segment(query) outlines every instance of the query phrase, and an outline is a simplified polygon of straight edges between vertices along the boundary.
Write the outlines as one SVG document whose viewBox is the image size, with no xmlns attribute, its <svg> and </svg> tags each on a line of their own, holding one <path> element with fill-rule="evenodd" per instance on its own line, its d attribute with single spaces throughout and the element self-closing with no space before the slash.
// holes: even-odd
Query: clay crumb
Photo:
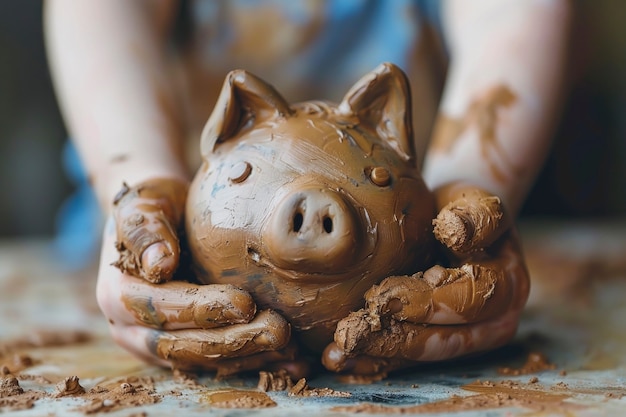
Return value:
<svg viewBox="0 0 626 417">
<path fill-rule="evenodd" d="M 17 378 L 11 376 L 2 379 L 0 383 L 0 398 L 13 396 L 18 395 L 24 393 L 24 391 L 19 384 Z"/>
<path fill-rule="evenodd" d="M 314 397 L 335 397 L 346 398 L 351 397 L 351 393 L 343 391 L 336 391 L 332 389 L 328 388 L 309 388 L 309 387 L 305 378 L 301 378 L 291 389 L 289 389 L 288 395 L 291 396 Z"/>
<path fill-rule="evenodd" d="M 259 380 L 257 386 L 259 390 L 264 392 L 273 391 L 281 391 L 290 390 L 294 385 L 293 381 L 285 369 L 275 372 L 259 371 Z"/>
<path fill-rule="evenodd" d="M 53 396 L 56 398 L 60 397 L 81 395 L 85 393 L 85 389 L 80 385 L 78 376 L 70 376 L 59 382 L 56 386 L 56 391 Z"/>
<path fill-rule="evenodd" d="M 525 375 L 544 371 L 549 370 L 554 370 L 556 366 L 548 361 L 547 357 L 543 354 L 538 352 L 530 352 L 527 359 L 526 363 L 520 368 L 502 367 L 498 369 L 498 373 L 502 375 L 509 375 L 514 376 Z"/>
<path fill-rule="evenodd" d="M 24 391 L 17 379 L 13 376 L 8 376 L 0 379 L 0 413 L 6 409 L 13 410 L 23 410 L 32 408 L 35 401 L 46 396 L 46 392 L 32 390 Z"/>
</svg>

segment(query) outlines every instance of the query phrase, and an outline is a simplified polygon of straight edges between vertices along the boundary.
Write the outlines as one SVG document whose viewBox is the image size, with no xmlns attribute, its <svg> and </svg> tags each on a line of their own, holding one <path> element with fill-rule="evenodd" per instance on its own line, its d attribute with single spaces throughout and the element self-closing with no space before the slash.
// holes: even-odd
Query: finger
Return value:
<svg viewBox="0 0 626 417">
<path fill-rule="evenodd" d="M 442 324 L 459 324 L 477 322 L 495 317 L 513 309 L 518 310 L 522 308 L 528 296 L 529 288 L 529 278 L 520 249 L 513 231 L 507 233 L 497 245 L 490 259 L 478 263 L 466 264 L 458 268 L 433 267 L 425 272 L 407 276 L 390 277 L 370 289 L 365 295 L 370 324 L 379 327 L 380 316 L 390 316 L 396 320 L 417 323 Z"/>
<path fill-rule="evenodd" d="M 435 237 L 442 243 L 455 252 L 466 253 L 478 250 L 487 247 L 500 237 L 503 232 L 510 226 L 510 221 L 505 215 L 503 206 L 499 198 L 483 190 L 463 184 L 454 183 L 439 189 L 435 191 L 438 206 L 441 210 L 433 223 Z"/>
<path fill-rule="evenodd" d="M 238 371 L 255 368 L 260 362 L 255 359 L 255 355 L 265 353 L 264 360 L 281 359 L 290 356 L 270 353 L 273 351 L 282 349 L 288 344 L 290 336 L 290 328 L 287 322 L 277 313 L 267 310 L 259 313 L 253 322 L 215 329 L 204 329 L 163 331 L 136 325 L 127 326 L 121 325 L 111 326 L 111 333 L 116 342 L 139 357 L 149 362 L 163 366 L 168 366 L 179 369 L 198 369 L 215 370 L 221 367 L 232 372 L 236 367 L 234 362 L 241 361 Z"/>
<path fill-rule="evenodd" d="M 176 230 L 179 226 L 182 218 L 187 190 L 187 186 L 178 180 L 160 179 L 146 182 L 130 188 L 125 183 L 116 197 L 114 203 L 113 216 L 116 222 L 117 234 L 116 246 L 119 252 L 119 258 L 114 264 L 125 273 L 157 283 L 171 279 L 178 265 L 180 254 L 180 247 Z"/>
<path fill-rule="evenodd" d="M 200 285 L 174 281 L 159 285 L 151 284 L 132 277 L 127 277 L 121 284 L 121 301 L 123 305 L 132 315 L 138 324 L 158 329 L 166 329 L 170 330 L 196 328 L 206 329 L 249 322 L 254 316 L 256 312 L 256 305 L 250 294 L 243 290 L 233 286 L 224 284 Z"/>
<path fill-rule="evenodd" d="M 200 366 L 209 360 L 214 362 L 218 359 L 239 358 L 262 352 L 278 350 L 286 346 L 290 338 L 290 326 L 279 314 L 270 310 L 263 310 L 250 323 L 234 325 L 220 328 L 203 330 L 187 330 L 165 331 L 153 330 L 147 342 L 148 349 L 155 355 L 177 365 L 182 368 Z"/>
<path fill-rule="evenodd" d="M 158 285 L 124 274 L 118 269 L 111 265 L 111 260 L 117 257 L 115 249 L 111 243 L 114 238 L 113 226 L 110 221 L 106 227 L 103 241 L 97 289 L 97 297 L 100 307 L 107 318 L 114 323 L 129 325 L 135 324 L 160 329 L 210 328 L 225 325 L 250 322 L 256 312 L 256 306 L 252 298 L 247 292 L 229 285 L 197 285 L 184 282 L 174 281 Z"/>
<path fill-rule="evenodd" d="M 338 347 L 348 356 L 366 355 L 377 357 L 401 359 L 413 361 L 433 361 L 446 360 L 496 348 L 502 346 L 512 338 L 516 332 L 520 311 L 511 311 L 505 315 L 492 320 L 466 325 L 424 325 L 392 320 L 384 324 L 380 331 L 372 331 L 357 321 L 366 320 L 366 317 L 359 317 L 356 313 L 348 317 L 346 321 L 339 324 L 335 336 L 335 341 Z"/>
</svg>

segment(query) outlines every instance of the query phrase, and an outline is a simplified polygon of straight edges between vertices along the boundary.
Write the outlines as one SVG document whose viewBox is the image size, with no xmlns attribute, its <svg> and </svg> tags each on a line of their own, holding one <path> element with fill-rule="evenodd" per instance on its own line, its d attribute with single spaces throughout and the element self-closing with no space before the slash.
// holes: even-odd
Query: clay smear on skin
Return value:
<svg viewBox="0 0 626 417">
<path fill-rule="evenodd" d="M 506 182 L 509 178 L 499 166 L 512 166 L 499 142 L 496 135 L 499 119 L 499 113 L 502 109 L 509 108 L 517 101 L 517 97 L 510 88 L 504 85 L 497 85 L 472 102 L 463 118 L 453 118 L 441 113 L 438 118 L 431 148 L 432 150 L 442 152 L 449 152 L 458 138 L 471 128 L 477 128 L 481 151 L 484 160 L 488 165 L 493 177 L 500 182 Z"/>
</svg>

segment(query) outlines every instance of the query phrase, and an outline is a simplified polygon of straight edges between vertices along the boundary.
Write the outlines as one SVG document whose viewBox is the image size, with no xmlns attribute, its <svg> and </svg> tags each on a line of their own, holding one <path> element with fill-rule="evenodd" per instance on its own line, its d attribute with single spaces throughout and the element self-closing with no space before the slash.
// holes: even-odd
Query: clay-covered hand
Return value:
<svg viewBox="0 0 626 417">
<path fill-rule="evenodd" d="M 327 368 L 334 371 L 361 374 L 381 374 L 418 363 L 451 359 L 492 349 L 503 345 L 514 336 L 529 290 L 529 280 L 518 238 L 512 222 L 507 216 L 499 199 L 479 189 L 461 184 L 452 184 L 435 191 L 439 213 L 433 223 L 435 236 L 443 244 L 446 262 L 410 276 L 396 276 L 387 278 L 365 293 L 366 307 L 354 312 L 338 323 L 334 339 L 324 352 L 323 361 Z"/>
<path fill-rule="evenodd" d="M 161 179 L 149 181 L 131 188 L 125 185 L 114 201 L 113 213 L 105 228 L 97 287 L 97 298 L 101 309 L 108 319 L 112 336 L 119 344 L 147 361 L 180 369 L 209 369 L 224 374 L 258 368 L 272 362 L 293 360 L 294 349 L 284 349 L 290 340 L 290 326 L 280 315 L 272 311 L 257 311 L 255 302 L 247 292 L 230 285 L 200 285 L 180 280 L 178 276 L 184 268 L 178 268 L 181 252 L 177 234 L 182 218 L 188 185 L 178 181 Z"/>
</svg>

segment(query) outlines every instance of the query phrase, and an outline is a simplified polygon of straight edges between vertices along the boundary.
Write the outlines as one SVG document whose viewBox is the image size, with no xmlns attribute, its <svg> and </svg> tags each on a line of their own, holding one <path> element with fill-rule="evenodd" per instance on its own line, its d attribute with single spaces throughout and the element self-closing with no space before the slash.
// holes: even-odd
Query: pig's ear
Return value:
<svg viewBox="0 0 626 417">
<path fill-rule="evenodd" d="M 339 112 L 346 115 L 356 115 L 361 123 L 369 126 L 384 140 L 388 142 L 397 153 L 410 164 L 416 164 L 415 149 L 413 139 L 412 116 L 410 90 L 408 80 L 403 71 L 395 65 L 390 63 L 384 63 L 360 79 L 346 94 L 339 106 Z"/>
<path fill-rule="evenodd" d="M 254 75 L 242 70 L 234 70 L 227 75 L 215 107 L 203 130 L 201 140 L 201 149 L 202 155 L 209 155 L 215 148 L 216 144 L 227 140 L 241 130 L 261 121 L 271 118 L 285 117 L 293 113 L 285 100 L 273 87 Z"/>
</svg>

